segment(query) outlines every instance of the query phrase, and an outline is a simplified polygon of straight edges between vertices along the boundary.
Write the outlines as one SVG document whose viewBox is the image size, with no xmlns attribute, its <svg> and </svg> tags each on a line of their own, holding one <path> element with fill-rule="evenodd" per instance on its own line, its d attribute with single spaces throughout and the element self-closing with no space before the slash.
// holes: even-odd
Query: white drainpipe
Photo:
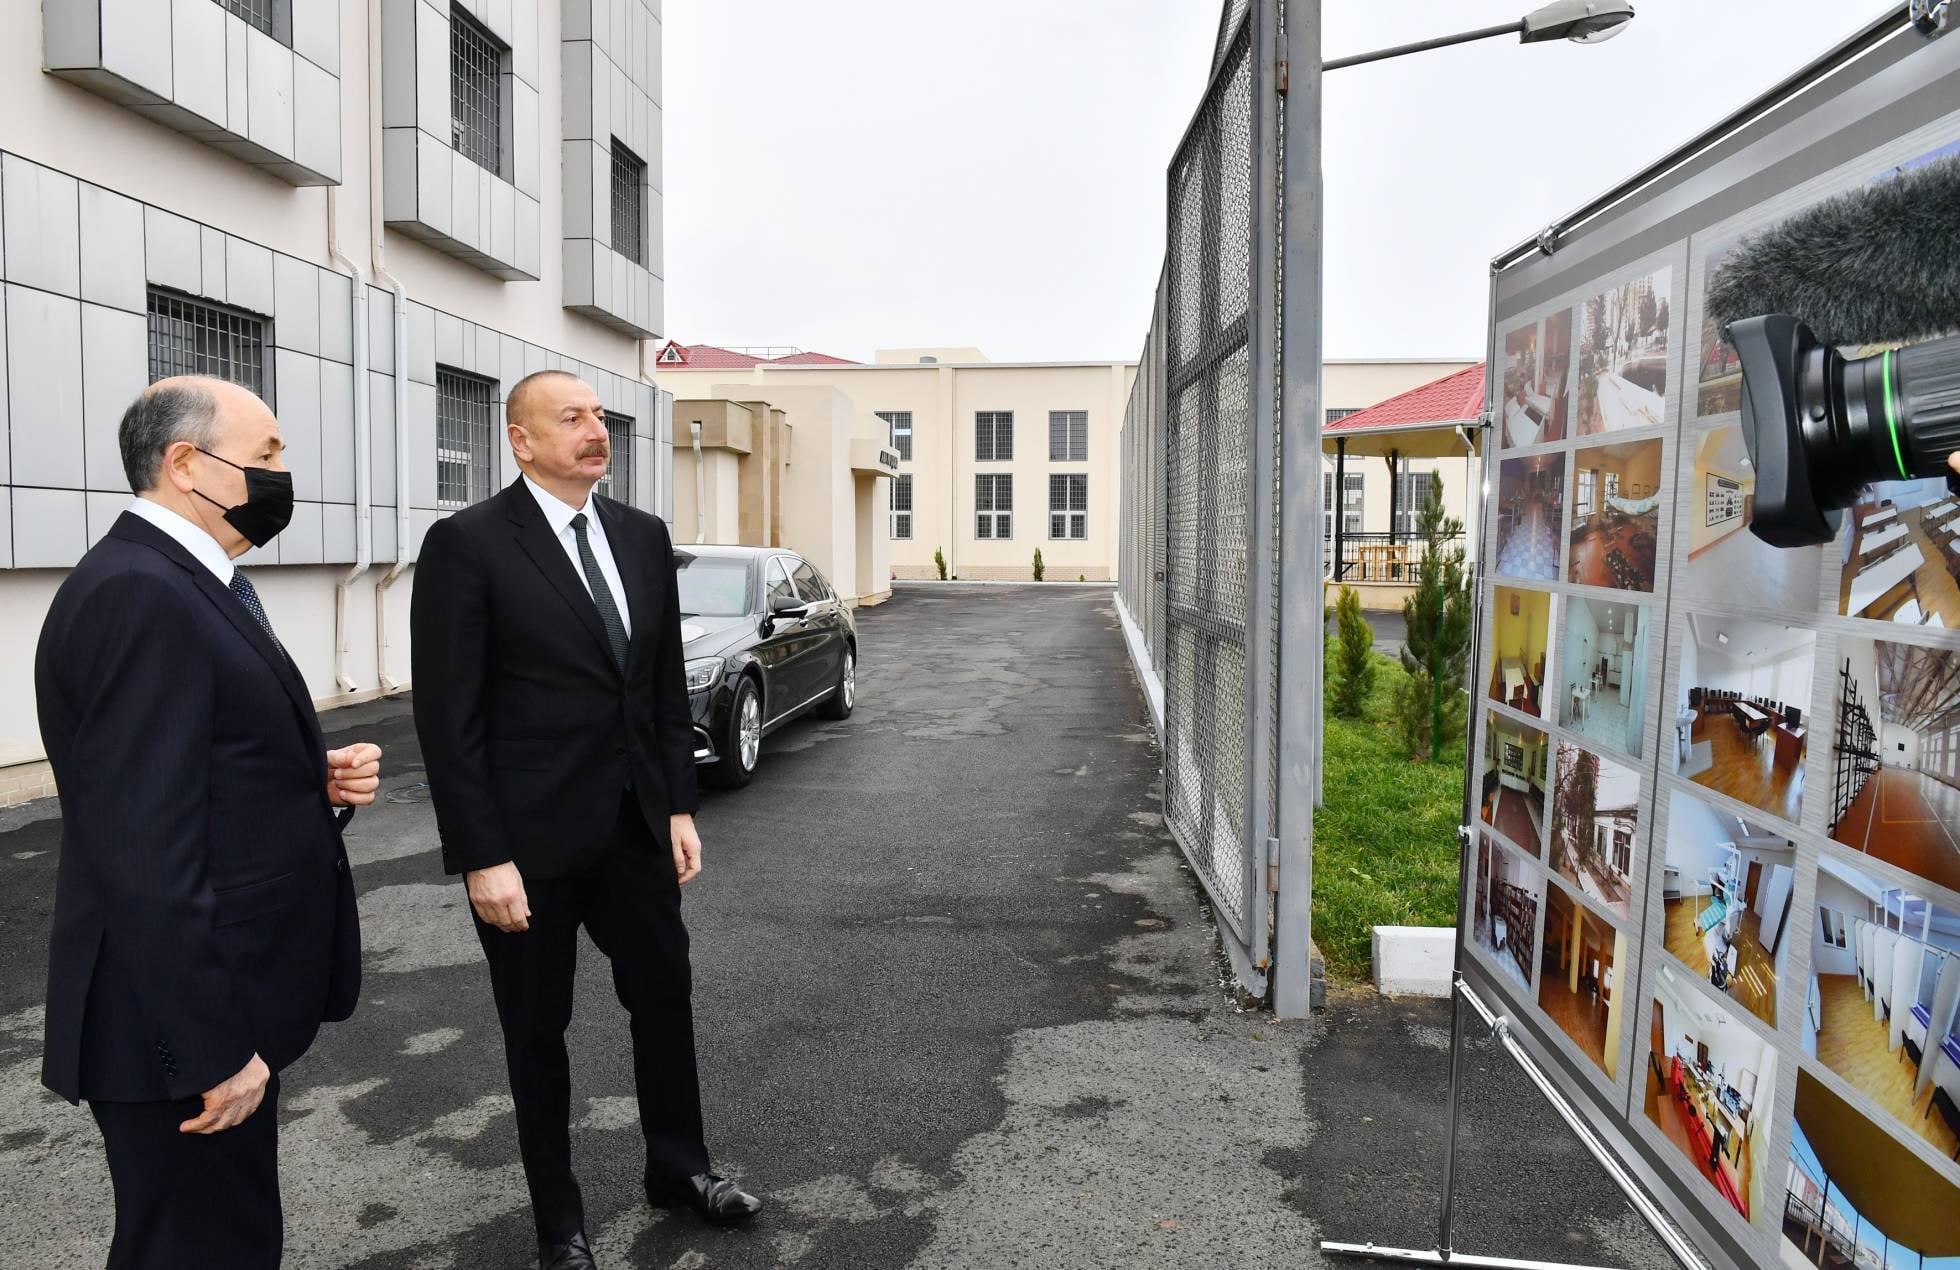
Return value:
<svg viewBox="0 0 1960 1270">
<path fill-rule="evenodd" d="M 357 551 L 356 563 L 337 581 L 335 596 L 334 684 L 341 694 L 351 694 L 357 687 L 346 669 L 351 644 L 347 608 L 348 587 L 371 567 L 373 555 L 372 446 L 372 417 L 369 390 L 369 310 L 364 273 L 359 265 L 342 253 L 338 235 L 336 187 L 328 187 L 326 194 L 329 257 L 351 276 L 350 318 L 352 335 L 353 409 Z"/>
<path fill-rule="evenodd" d="M 411 531 L 409 461 L 407 294 L 404 284 L 386 269 L 382 204 L 383 158 L 379 122 L 382 114 L 381 93 L 380 0 L 370 0 L 368 18 L 368 47 L 370 175 L 370 243 L 376 283 L 389 286 L 393 293 L 394 374 L 393 379 L 396 451 L 395 472 L 396 535 L 394 564 L 375 583 L 376 651 L 379 685 L 383 694 L 397 694 L 410 686 L 389 673 L 389 641 L 386 612 L 387 592 L 408 566 Z"/>
<path fill-rule="evenodd" d="M 690 422 L 696 489 L 696 544 L 705 543 L 705 474 L 702 441 L 702 422 L 698 420 Z"/>
</svg>

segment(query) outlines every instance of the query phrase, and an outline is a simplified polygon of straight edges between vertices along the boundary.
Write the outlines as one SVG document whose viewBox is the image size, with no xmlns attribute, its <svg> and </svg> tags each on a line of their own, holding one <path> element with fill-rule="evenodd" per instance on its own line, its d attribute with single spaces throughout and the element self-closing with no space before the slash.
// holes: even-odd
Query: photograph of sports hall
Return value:
<svg viewBox="0 0 1960 1270">
<path fill-rule="evenodd" d="M 1685 975 L 1664 964 L 1659 967 L 1649 1022 L 1650 1051 L 1645 1078 L 1645 1109 L 1648 1119 L 1675 1145 L 1688 1162 L 1745 1220 L 1752 1220 L 1762 1200 L 1775 1088 L 1776 1050 L 1724 1005 L 1698 991 Z"/>
<path fill-rule="evenodd" d="M 1570 597 L 1564 603 L 1563 643 L 1557 665 L 1560 679 L 1558 698 L 1562 724 L 1588 739 L 1636 758 L 1640 757 L 1648 704 L 1646 699 L 1650 646 L 1651 610 L 1638 605 L 1594 598 Z"/>
<path fill-rule="evenodd" d="M 1782 1221 L 1782 1264 L 1793 1267 L 1815 1266 L 1830 1270 L 1875 1267 L 1885 1270 L 1960 1270 L 1960 1188 L 1806 1071 L 1798 1071 L 1795 1112 Z"/>
<path fill-rule="evenodd" d="M 1678 680 L 1675 759 L 1677 772 L 1699 784 L 1792 822 L 1800 817 L 1816 639 L 1813 631 L 1781 624 L 1690 613 L 1683 627 Z"/>
<path fill-rule="evenodd" d="M 1656 440 L 1593 447 L 1575 452 L 1571 490 L 1573 516 L 1568 563 L 1568 580 L 1579 584 L 1647 592 L 1654 590 L 1659 508 L 1662 441 Z"/>
<path fill-rule="evenodd" d="M 1491 954 L 1505 974 L 1521 988 L 1529 990 L 1532 974 L 1533 946 L 1543 882 L 1523 859 L 1485 835 L 1479 835 L 1479 850 L 1472 921 L 1474 941 Z"/>
<path fill-rule="evenodd" d="M 1586 896 L 1624 918 L 1629 912 L 1640 785 L 1638 773 L 1571 742 L 1559 740 L 1556 760 L 1550 858 L 1553 869 Z"/>
<path fill-rule="evenodd" d="M 1840 540 L 1839 613 L 1845 616 L 1951 629 L 1960 628 L 1960 501 L 1951 494 L 1942 478 L 1881 484 L 1867 491 L 1868 499 L 1853 506 L 1845 515 L 1846 528 Z"/>
<path fill-rule="evenodd" d="M 1554 884 L 1547 887 L 1544 937 L 1538 993 L 1538 1005 L 1611 1080 L 1617 1076 L 1621 1014 L 1615 971 L 1625 953 L 1625 936 Z"/>
<path fill-rule="evenodd" d="M 1496 573 L 1503 576 L 1550 581 L 1559 578 L 1559 548 L 1562 526 L 1566 458 L 1562 452 L 1505 460 L 1501 463 L 1496 510 L 1497 520 Z"/>
<path fill-rule="evenodd" d="M 1662 875 L 1664 910 L 1663 949 L 1685 967 L 1772 1028 L 1777 1025 L 1777 991 L 1803 929 L 1790 929 L 1795 877 L 1795 847 L 1791 841 L 1678 789 L 1670 797 Z"/>
<path fill-rule="evenodd" d="M 1756 479 L 1739 425 L 1728 425 L 1709 430 L 1694 445 L 1686 516 L 1687 562 L 1682 577 L 1688 596 L 1755 609 L 1778 609 L 1809 613 L 1817 608 L 1823 563 L 1823 547 L 1779 549 L 1766 544 L 1748 529 L 1753 521 Z"/>
<path fill-rule="evenodd" d="M 1891 886 L 1828 854 L 1821 856 L 1811 954 L 1812 969 L 1804 1025 L 1804 1051 L 1892 1115 L 1911 1134 L 1926 1140 L 1941 1156 L 1960 1159 L 1960 912 L 1902 888 Z"/>
<path fill-rule="evenodd" d="M 1703 418 L 1739 411 L 1741 400 L 1741 365 L 1738 352 L 1722 335 L 1718 325 L 1711 316 L 1704 316 L 1701 327 L 1698 365 L 1696 414 Z M 1713 276 L 1735 244 L 1736 239 L 1730 239 L 1716 245 L 1707 252 L 1702 273 L 1704 283 Z"/>
<path fill-rule="evenodd" d="M 1609 289 L 1585 302 L 1580 319 L 1581 338 L 1577 400 L 1577 436 L 1665 425 L 1667 380 L 1670 268 L 1664 269 Z"/>
<path fill-rule="evenodd" d="M 1481 819 L 1534 858 L 1539 858 L 1546 815 L 1549 750 L 1546 733 L 1491 711 L 1488 715 L 1484 736 L 1484 769 L 1481 798 Z"/>
<path fill-rule="evenodd" d="M 1841 639 L 1832 766 L 1831 836 L 1837 841 L 1960 893 L 1960 652 L 1846 637 Z"/>
<path fill-rule="evenodd" d="M 1572 346 L 1573 311 L 1568 308 L 1518 327 L 1504 335 L 1501 370 L 1503 448 L 1513 448 L 1561 440 L 1566 437 Z"/>
<path fill-rule="evenodd" d="M 1495 589 L 1492 628 L 1492 667 L 1488 691 L 1490 698 L 1533 717 L 1543 717 L 1553 600 L 1550 593 L 1500 586 Z"/>
</svg>

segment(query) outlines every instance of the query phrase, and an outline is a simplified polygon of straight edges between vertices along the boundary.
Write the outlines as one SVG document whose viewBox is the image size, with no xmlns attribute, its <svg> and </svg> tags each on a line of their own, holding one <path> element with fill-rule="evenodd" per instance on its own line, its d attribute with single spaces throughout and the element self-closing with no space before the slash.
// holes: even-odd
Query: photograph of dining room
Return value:
<svg viewBox="0 0 1960 1270">
<path fill-rule="evenodd" d="M 1505 460 L 1501 463 L 1496 506 L 1497 520 L 1496 574 L 1503 576 L 1550 581 L 1559 579 L 1559 548 L 1562 526 L 1566 460 L 1562 452 Z"/>
<path fill-rule="evenodd" d="M 1794 844 L 1773 831 L 1718 808 L 1683 790 L 1671 793 L 1663 860 L 1664 950 L 1684 966 L 1771 1027 L 1777 1025 L 1777 993 L 1803 929 L 1791 929 L 1796 863 Z"/>
<path fill-rule="evenodd" d="M 1571 362 L 1573 311 L 1569 308 L 1517 327 L 1504 335 L 1501 371 L 1503 447 L 1511 448 L 1561 440 L 1566 437 Z"/>
<path fill-rule="evenodd" d="M 1493 601 L 1492 638 L 1493 658 L 1488 693 L 1491 699 L 1535 717 L 1543 717 L 1553 598 L 1548 592 L 1500 586 L 1495 589 Z"/>
<path fill-rule="evenodd" d="M 1662 442 L 1656 440 L 1601 446 L 1577 451 L 1574 455 L 1571 499 L 1573 514 L 1567 579 L 1574 583 L 1647 592 L 1654 590 Z"/>
<path fill-rule="evenodd" d="M 1697 387 L 1696 414 L 1703 418 L 1738 411 L 1741 401 L 1741 365 L 1738 352 L 1722 335 L 1720 326 L 1711 315 L 1704 313 L 1700 330 Z M 1706 252 L 1702 276 L 1704 289 L 1738 241 L 1731 238 L 1717 244 Z"/>
<path fill-rule="evenodd" d="M 1836 728 L 1832 752 L 1832 811 L 1829 832 L 1836 841 L 1960 893 L 1960 652 L 1845 636 L 1840 640 L 1836 693 Z"/>
<path fill-rule="evenodd" d="M 1705 432 L 1696 444 L 1689 479 L 1687 522 L 1687 562 L 1682 576 L 1687 596 L 1752 608 L 1771 608 L 1809 613 L 1817 607 L 1824 551 L 1823 547 L 1774 548 L 1751 533 L 1757 481 L 1739 425 L 1727 425 Z"/>
<path fill-rule="evenodd" d="M 1532 976 L 1534 940 L 1544 884 L 1541 877 L 1521 858 L 1486 835 L 1480 834 L 1472 918 L 1473 936 L 1477 944 L 1490 953 L 1504 974 L 1522 989 L 1529 990 Z"/>
<path fill-rule="evenodd" d="M 1940 477 L 1927 480 L 1878 484 L 1865 491 L 1864 498 L 1846 512 L 1839 542 L 1839 610 L 1840 615 L 1935 628 L 1960 629 L 1960 503 Z"/>
<path fill-rule="evenodd" d="M 1650 1048 L 1645 1076 L 1645 1111 L 1649 1120 L 1676 1146 L 1691 1168 L 1719 1193 L 1745 1221 L 1753 1220 L 1763 1197 L 1778 1060 L 1774 1047 L 1721 1003 L 1699 992 L 1687 976 L 1664 964 L 1658 970 L 1648 1023 Z"/>
<path fill-rule="evenodd" d="M 1797 1077 L 1793 1125 L 1782 1220 L 1781 1264 L 1839 1270 L 1874 1267 L 1884 1270 L 1960 1270 L 1960 1187 L 1860 1112 L 1817 1077 L 1800 1069 Z"/>
<path fill-rule="evenodd" d="M 1625 935 L 1579 903 L 1557 884 L 1546 887 L 1544 934 L 1539 977 L 1538 1005 L 1610 1079 L 1616 1078 L 1621 1036 L 1621 1009 L 1616 972 L 1625 955 Z"/>
<path fill-rule="evenodd" d="M 1804 1050 L 1898 1120 L 1906 1131 L 1928 1142 L 1939 1154 L 1960 1160 L 1960 911 L 1910 889 L 1893 886 L 1828 853 L 1820 858 L 1811 953 L 1811 978 L 1804 1023 Z"/>
<path fill-rule="evenodd" d="M 1632 757 L 1640 758 L 1648 704 L 1646 696 L 1650 657 L 1651 609 L 1639 605 L 1592 598 L 1568 597 L 1564 602 L 1564 634 L 1557 664 L 1560 723 L 1584 737 Z"/>
<path fill-rule="evenodd" d="M 1547 735 L 1542 731 L 1492 711 L 1486 714 L 1481 809 L 1482 820 L 1536 859 L 1540 857 L 1546 814 L 1549 759 Z"/>
<path fill-rule="evenodd" d="M 1680 668 L 1676 683 L 1674 765 L 1677 774 L 1764 811 L 1796 822 L 1801 814 L 1817 636 L 1812 630 L 1777 623 L 1690 613 L 1680 625 Z"/>
<path fill-rule="evenodd" d="M 1636 772 L 1569 741 L 1560 740 L 1557 748 L 1549 858 L 1554 870 L 1582 893 L 1623 918 L 1629 915 L 1641 783 Z"/>
<path fill-rule="evenodd" d="M 1612 431 L 1663 426 L 1666 422 L 1667 364 L 1671 267 L 1666 267 L 1608 289 L 1586 301 L 1581 314 L 1576 436 L 1590 436 Z"/>
</svg>

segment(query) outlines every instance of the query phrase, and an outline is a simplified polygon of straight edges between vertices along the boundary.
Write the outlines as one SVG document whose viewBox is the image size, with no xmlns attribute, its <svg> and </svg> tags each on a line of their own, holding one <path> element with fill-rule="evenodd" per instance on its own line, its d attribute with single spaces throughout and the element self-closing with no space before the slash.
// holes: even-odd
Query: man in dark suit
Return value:
<svg viewBox="0 0 1960 1270">
<path fill-rule="evenodd" d="M 523 476 L 500 494 L 434 524 L 420 549 L 412 605 L 415 712 L 448 872 L 464 874 L 502 1026 L 522 1156 L 545 1270 L 583 1270 L 594 1265 L 569 1152 L 570 1072 L 564 1036 L 571 1015 L 578 928 L 582 925 L 612 964 L 615 991 L 630 1015 L 638 1106 L 647 1152 L 645 1189 L 655 1205 L 685 1204 L 715 1224 L 747 1220 L 760 1202 L 712 1172 L 703 1133 L 691 1014 L 691 972 L 679 888 L 701 871 L 701 844 L 692 819 L 698 800 L 672 543 L 662 520 L 592 492 L 611 460 L 604 414 L 594 389 L 570 374 L 543 371 L 516 384 L 507 403 L 508 437 Z"/>
<path fill-rule="evenodd" d="M 233 559 L 283 529 L 293 508 L 277 421 L 255 394 L 223 381 L 188 376 L 153 384 L 124 414 L 118 442 L 136 500 L 60 586 L 42 631 L 35 664 L 39 724 L 61 796 L 63 833 L 51 940 L 43 1083 L 72 1102 L 87 1099 L 103 1135 L 117 1204 L 110 1270 L 265 1270 L 280 1264 L 283 1234 L 277 1170 L 278 1073 L 307 1050 L 322 1022 L 348 1017 L 359 993 L 360 951 L 354 892 L 334 810 L 372 802 L 381 751 L 368 744 L 327 752 L 307 687 Z"/>
</svg>

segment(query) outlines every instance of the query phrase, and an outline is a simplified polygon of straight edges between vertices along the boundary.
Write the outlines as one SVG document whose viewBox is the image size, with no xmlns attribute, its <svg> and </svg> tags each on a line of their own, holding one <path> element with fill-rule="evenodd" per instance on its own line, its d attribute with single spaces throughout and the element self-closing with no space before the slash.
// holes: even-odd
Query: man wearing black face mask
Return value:
<svg viewBox="0 0 1960 1270">
<path fill-rule="evenodd" d="M 278 535 L 293 512 L 278 423 L 255 394 L 220 380 L 186 376 L 153 384 L 124 414 L 118 441 L 135 502 L 62 584 L 43 628 L 35 666 L 40 727 L 61 796 L 63 833 L 51 943 L 43 1083 L 72 1102 L 86 1099 L 102 1133 L 117 1202 L 110 1270 L 174 1267 L 262 1270 L 279 1265 L 283 1236 L 276 1154 L 278 1072 L 305 1053 L 322 1022 L 348 1017 L 358 996 L 360 953 L 354 890 L 338 827 L 375 796 L 381 751 L 369 744 L 327 752 L 307 688 L 235 558 Z"/>
</svg>

